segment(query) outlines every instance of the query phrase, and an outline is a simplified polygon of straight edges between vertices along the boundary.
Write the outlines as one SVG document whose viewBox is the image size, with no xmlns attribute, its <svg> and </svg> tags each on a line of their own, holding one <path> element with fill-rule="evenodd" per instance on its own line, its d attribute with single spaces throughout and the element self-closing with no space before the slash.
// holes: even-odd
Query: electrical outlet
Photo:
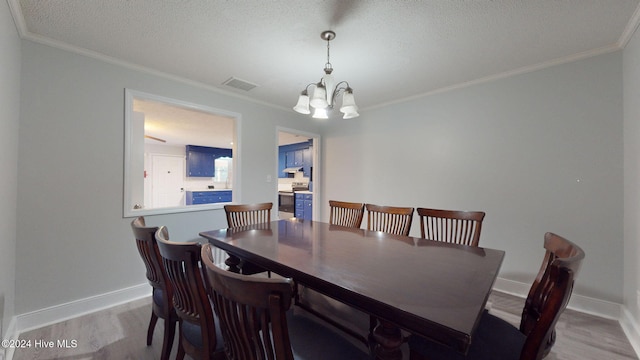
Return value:
<svg viewBox="0 0 640 360">
<path fill-rule="evenodd" d="M 269 183 L 272 181 L 272 177 L 269 173 L 267 176 L 266 174 L 266 182 Z"/>
</svg>

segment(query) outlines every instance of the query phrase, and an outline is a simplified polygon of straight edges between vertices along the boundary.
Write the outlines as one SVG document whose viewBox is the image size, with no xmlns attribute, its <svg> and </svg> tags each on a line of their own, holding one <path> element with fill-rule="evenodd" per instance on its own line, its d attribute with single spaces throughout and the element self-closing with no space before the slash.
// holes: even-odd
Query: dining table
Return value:
<svg viewBox="0 0 640 360">
<path fill-rule="evenodd" d="M 463 354 L 467 352 L 505 255 L 502 250 L 468 246 L 333 225 L 329 223 L 292 218 L 241 227 L 204 231 L 199 234 L 214 246 L 243 261 L 252 263 L 282 276 L 293 278 L 296 282 L 377 318 L 378 324 L 370 336 L 374 342 L 372 351 L 377 359 L 402 359 L 401 346 L 404 340 L 401 330 L 446 345 Z"/>
</svg>

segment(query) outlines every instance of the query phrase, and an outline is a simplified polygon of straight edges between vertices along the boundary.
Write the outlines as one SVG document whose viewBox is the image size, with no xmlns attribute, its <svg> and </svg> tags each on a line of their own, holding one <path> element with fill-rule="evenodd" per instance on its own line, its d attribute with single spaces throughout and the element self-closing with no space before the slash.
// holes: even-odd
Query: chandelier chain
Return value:
<svg viewBox="0 0 640 360">
<path fill-rule="evenodd" d="M 331 38 L 328 37 L 327 40 L 327 61 L 325 65 L 325 73 L 328 69 L 332 70 L 332 65 L 330 62 L 330 42 Z M 329 72 L 330 74 L 330 71 Z"/>
</svg>

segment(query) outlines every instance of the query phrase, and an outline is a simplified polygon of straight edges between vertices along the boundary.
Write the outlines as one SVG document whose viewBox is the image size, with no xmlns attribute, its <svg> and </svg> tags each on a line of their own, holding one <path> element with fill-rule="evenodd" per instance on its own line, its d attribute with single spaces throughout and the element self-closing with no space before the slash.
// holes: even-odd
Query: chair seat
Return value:
<svg viewBox="0 0 640 360">
<path fill-rule="evenodd" d="M 335 332 L 331 329 L 313 320 L 305 313 L 300 314 L 301 310 L 296 307 L 295 311 L 291 310 L 287 312 L 287 322 L 294 359 L 299 360 L 337 360 L 341 359 L 356 360 L 361 359 L 366 360 L 370 359 L 370 355 L 349 341 L 341 334 Z"/>
<path fill-rule="evenodd" d="M 479 360 L 516 360 L 520 359 L 520 354 L 527 337 L 515 327 L 509 323 L 485 311 L 482 316 L 468 352 L 467 357 L 460 353 L 446 346 L 436 343 L 415 335 L 410 336 L 409 341 L 409 346 L 412 352 L 423 355 L 426 358 L 433 360 L 462 360 L 466 359 Z"/>
<path fill-rule="evenodd" d="M 164 293 L 162 289 L 157 288 L 153 288 L 152 295 L 152 299 L 155 304 L 161 307 L 164 305 Z"/>
<path fill-rule="evenodd" d="M 181 324 L 183 337 L 191 344 L 200 350 L 203 346 L 202 333 L 200 326 L 196 324 L 186 321 L 182 321 Z M 224 350 L 224 344 L 222 334 L 220 327 L 220 323 L 216 315 L 214 315 L 214 320 L 216 336 L 217 340 L 215 352 L 222 351 Z"/>
</svg>

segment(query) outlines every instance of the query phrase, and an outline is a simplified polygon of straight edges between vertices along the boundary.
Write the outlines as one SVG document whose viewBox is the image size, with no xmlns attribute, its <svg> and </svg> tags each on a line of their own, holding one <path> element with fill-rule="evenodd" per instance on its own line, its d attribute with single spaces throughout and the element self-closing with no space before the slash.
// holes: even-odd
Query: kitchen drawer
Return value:
<svg viewBox="0 0 640 360">
<path fill-rule="evenodd" d="M 232 202 L 232 191 L 230 190 L 228 191 L 187 191 L 186 196 L 186 205 L 194 205 L 215 203 Z"/>
<path fill-rule="evenodd" d="M 207 197 L 215 195 L 213 191 L 197 191 L 195 192 L 191 192 L 191 193 L 194 198 L 197 197 Z"/>
<path fill-rule="evenodd" d="M 232 192 L 230 191 L 219 191 L 217 196 L 218 200 L 217 202 L 231 202 L 232 200 Z"/>
<path fill-rule="evenodd" d="M 192 198 L 191 205 L 206 204 L 218 202 L 216 201 L 216 197 L 212 196 L 199 196 L 201 197 L 196 197 Z"/>
</svg>

